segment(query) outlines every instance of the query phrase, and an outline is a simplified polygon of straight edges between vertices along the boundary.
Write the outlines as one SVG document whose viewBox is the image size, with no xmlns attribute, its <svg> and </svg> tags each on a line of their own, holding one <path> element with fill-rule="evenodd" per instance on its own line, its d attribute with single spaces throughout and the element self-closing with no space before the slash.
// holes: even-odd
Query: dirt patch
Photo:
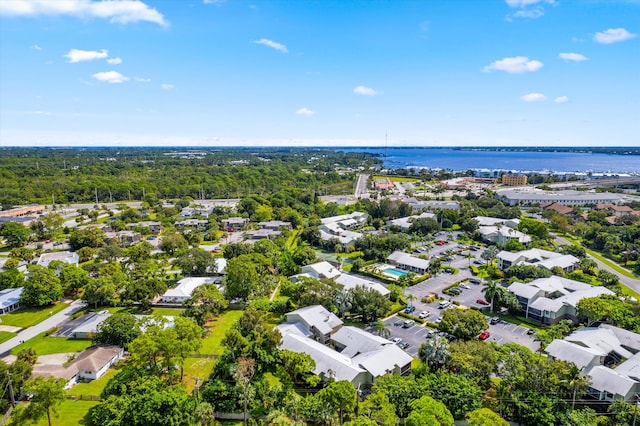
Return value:
<svg viewBox="0 0 640 426">
<path fill-rule="evenodd" d="M 20 327 L 4 325 L 0 325 L 0 331 L 13 332 L 17 332 L 23 329 Z"/>
<path fill-rule="evenodd" d="M 39 356 L 38 359 L 37 364 L 54 365 L 58 365 L 62 366 L 64 364 L 69 361 L 70 357 L 77 354 L 72 352 L 73 353 L 65 353 L 46 355 Z"/>
</svg>

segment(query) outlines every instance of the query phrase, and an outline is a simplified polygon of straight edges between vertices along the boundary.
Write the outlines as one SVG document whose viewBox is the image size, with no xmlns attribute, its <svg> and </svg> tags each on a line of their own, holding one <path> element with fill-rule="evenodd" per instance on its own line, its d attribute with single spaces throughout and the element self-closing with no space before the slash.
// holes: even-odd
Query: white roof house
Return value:
<svg viewBox="0 0 640 426">
<path fill-rule="evenodd" d="M 357 387 L 364 384 L 370 384 L 378 377 L 388 374 L 409 374 L 413 358 L 390 341 L 355 327 L 345 326 L 333 329 L 326 342 L 330 341 L 335 349 L 313 340 L 307 331 L 307 324 L 295 323 L 296 317 L 292 315 L 295 311 L 286 315 L 288 322 L 275 327 L 282 333 L 281 349 L 307 353 L 314 359 L 316 366 L 314 373 L 326 379 L 331 378 L 338 380 L 348 380 Z M 323 312 L 323 307 L 314 306 L 309 310 L 315 317 L 317 312 L 322 312 L 314 321 L 322 320 Z"/>
<path fill-rule="evenodd" d="M 482 227 L 483 226 L 492 226 L 503 225 L 510 228 L 515 229 L 519 226 L 520 220 L 518 219 L 508 219 L 491 217 L 481 216 L 476 217 L 472 218 L 478 222 L 478 226 Z"/>
<path fill-rule="evenodd" d="M 326 261 L 322 261 L 312 264 L 303 266 L 301 269 L 301 274 L 305 274 L 312 277 L 316 279 L 332 279 L 337 277 L 341 275 L 341 272 L 336 268 Z"/>
<path fill-rule="evenodd" d="M 414 221 L 418 219 L 427 218 L 432 219 L 436 217 L 436 215 L 432 213 L 424 212 L 419 215 L 415 215 L 396 219 L 390 221 L 389 224 L 392 226 L 396 226 L 404 230 L 409 229 Z"/>
<path fill-rule="evenodd" d="M 295 310 L 286 314 L 287 322 L 292 323 L 298 322 L 302 324 L 308 329 L 313 332 L 316 337 L 321 343 L 325 343 L 333 332 L 337 331 L 341 327 L 343 323 L 337 316 L 329 311 L 321 305 L 312 305 Z"/>
<path fill-rule="evenodd" d="M 294 281 L 302 277 L 307 277 L 315 279 L 331 279 L 336 283 L 340 285 L 346 290 L 360 286 L 377 291 L 384 296 L 388 296 L 390 292 L 385 286 L 377 282 L 351 274 L 343 273 L 326 261 L 323 261 L 312 264 L 303 266 L 300 273 L 289 278 Z"/>
<path fill-rule="evenodd" d="M 509 286 L 508 290 L 515 295 L 523 309 L 526 317 L 548 324 L 553 324 L 563 319 L 575 320 L 577 315 L 576 308 L 579 301 L 586 298 L 596 297 L 602 295 L 615 295 L 612 291 L 604 287 L 598 287 L 577 281 L 555 276 L 541 278 L 525 284 L 516 282 Z"/>
<path fill-rule="evenodd" d="M 594 366 L 601 365 L 603 364 L 607 354 L 601 350 L 583 346 L 564 340 L 556 339 L 549 344 L 545 350 L 552 358 L 564 361 L 573 362 L 579 369 L 588 369 Z"/>
<path fill-rule="evenodd" d="M 342 215 L 323 218 L 321 220 L 322 225 L 327 225 L 333 223 L 337 224 L 344 229 L 352 229 L 352 228 L 365 225 L 367 222 L 369 217 L 367 213 L 359 212 L 353 212 L 353 213 Z"/>
<path fill-rule="evenodd" d="M 587 327 L 576 330 L 563 340 L 554 340 L 546 349 L 550 356 L 576 364 L 581 370 L 582 374 L 590 377 L 589 395 L 600 400 L 612 401 L 616 399 L 622 399 L 631 402 L 636 394 L 640 392 L 640 352 L 638 346 L 640 342 L 640 335 L 614 326 L 602 324 L 598 327 Z M 610 368 L 604 365 L 610 358 L 615 362 L 623 361 L 614 368 Z"/>
<path fill-rule="evenodd" d="M 65 251 L 60 252 L 44 253 L 39 257 L 37 264 L 44 267 L 48 267 L 52 261 L 59 261 L 71 264 L 78 265 L 79 261 L 79 257 L 77 253 L 73 252 Z"/>
<path fill-rule="evenodd" d="M 374 290 L 386 297 L 390 294 L 390 291 L 383 285 L 379 283 L 350 274 L 343 273 L 335 279 L 335 282 L 343 286 L 344 289 L 347 290 L 360 286 L 369 289 Z"/>
<path fill-rule="evenodd" d="M 175 288 L 169 289 L 161 296 L 161 301 L 165 303 L 183 303 L 190 298 L 194 290 L 204 284 L 216 284 L 220 289 L 220 285 L 222 278 L 220 277 L 187 277 L 179 280 Z"/>
<path fill-rule="evenodd" d="M 513 265 L 523 265 L 538 266 L 550 270 L 557 265 L 566 272 L 572 272 L 581 261 L 572 255 L 568 255 L 535 248 L 532 249 L 526 250 L 514 253 L 506 251 L 499 252 L 497 256 L 499 268 L 503 270 L 508 268 Z"/>
<path fill-rule="evenodd" d="M 530 236 L 510 227 L 502 226 L 504 227 L 494 226 L 480 226 L 478 230 L 484 240 L 497 244 L 505 244 L 509 241 L 514 239 L 523 244 L 529 244 L 532 240 Z"/>
<path fill-rule="evenodd" d="M 420 274 L 425 274 L 428 269 L 429 265 L 429 261 L 424 259 L 418 258 L 410 255 L 402 251 L 395 251 L 386 258 L 390 263 L 402 269 Z"/>
<path fill-rule="evenodd" d="M 18 287 L 16 288 L 8 288 L 0 291 L 0 314 L 7 313 L 19 308 L 19 304 L 20 300 L 24 287 Z"/>
</svg>

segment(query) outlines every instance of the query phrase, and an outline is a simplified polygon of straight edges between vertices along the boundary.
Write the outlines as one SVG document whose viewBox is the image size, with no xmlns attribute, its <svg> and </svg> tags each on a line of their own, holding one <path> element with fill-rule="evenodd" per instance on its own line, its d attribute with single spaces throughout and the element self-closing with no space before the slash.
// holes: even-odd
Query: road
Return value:
<svg viewBox="0 0 640 426">
<path fill-rule="evenodd" d="M 67 308 L 46 319 L 40 323 L 31 327 L 27 328 L 20 332 L 19 332 L 17 336 L 7 341 L 0 344 L 0 358 L 8 355 L 11 350 L 22 342 L 31 339 L 39 334 L 57 326 L 69 318 L 72 314 L 85 307 L 85 303 L 79 300 L 75 300 Z"/>
<path fill-rule="evenodd" d="M 357 198 L 368 198 L 369 195 L 368 190 L 368 178 L 369 176 L 365 174 L 359 174 L 358 177 L 357 183 L 356 183 L 354 196 Z"/>
<path fill-rule="evenodd" d="M 640 280 L 638 279 L 631 278 L 621 274 L 614 269 L 609 266 L 598 259 L 589 255 L 586 255 L 591 259 L 596 262 L 599 269 L 607 270 L 607 271 L 612 273 L 619 277 L 620 283 L 629 288 L 639 293 L 640 293 Z M 567 245 L 571 245 L 571 242 L 560 236 L 556 236 L 555 241 L 559 244 Z"/>
</svg>

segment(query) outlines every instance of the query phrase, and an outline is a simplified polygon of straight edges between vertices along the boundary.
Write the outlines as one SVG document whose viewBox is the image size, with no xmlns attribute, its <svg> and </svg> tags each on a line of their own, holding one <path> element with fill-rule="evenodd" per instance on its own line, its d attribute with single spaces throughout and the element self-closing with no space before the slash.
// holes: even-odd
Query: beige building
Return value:
<svg viewBox="0 0 640 426">
<path fill-rule="evenodd" d="M 502 177 L 502 184 L 508 186 L 526 186 L 527 182 L 527 178 L 526 175 L 511 175 L 503 174 Z"/>
</svg>

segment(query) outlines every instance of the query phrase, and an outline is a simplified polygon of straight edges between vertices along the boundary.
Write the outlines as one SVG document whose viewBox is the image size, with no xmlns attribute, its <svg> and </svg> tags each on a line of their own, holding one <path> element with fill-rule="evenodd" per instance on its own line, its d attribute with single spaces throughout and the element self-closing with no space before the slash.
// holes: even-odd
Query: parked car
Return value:
<svg viewBox="0 0 640 426">
<path fill-rule="evenodd" d="M 403 324 L 403 328 L 408 328 L 412 327 L 415 323 L 415 321 L 413 320 L 405 320 Z"/>
<path fill-rule="evenodd" d="M 441 316 L 437 318 L 435 318 L 437 319 L 433 322 L 437 324 L 441 322 L 442 321 L 442 317 Z"/>
<path fill-rule="evenodd" d="M 527 334 L 530 335 L 534 334 L 535 332 L 535 330 L 531 328 L 530 327 L 527 331 Z"/>
<path fill-rule="evenodd" d="M 448 301 L 441 301 L 439 304 L 439 309 L 443 309 L 447 308 L 450 304 L 450 302 Z"/>
<path fill-rule="evenodd" d="M 485 340 L 489 338 L 490 336 L 490 332 L 487 330 L 483 330 L 485 331 L 481 332 L 479 336 L 477 337 L 481 340 Z"/>
<path fill-rule="evenodd" d="M 460 288 L 466 289 L 470 289 L 470 287 L 466 284 L 460 284 Z"/>
<path fill-rule="evenodd" d="M 490 303 L 483 299 L 478 299 L 477 298 L 476 303 L 487 306 L 487 305 L 491 304 Z"/>
<path fill-rule="evenodd" d="M 402 339 L 398 337 L 395 337 L 391 339 L 392 342 L 396 344 L 400 343 L 402 340 Z"/>
<path fill-rule="evenodd" d="M 431 314 L 427 311 L 423 311 L 417 316 L 421 319 L 424 319 L 428 317 Z"/>
<path fill-rule="evenodd" d="M 435 244 L 441 246 L 445 245 L 446 243 L 446 241 L 440 240 L 436 241 L 435 240 Z"/>
<path fill-rule="evenodd" d="M 434 334 L 434 331 L 430 330 L 428 331 L 427 332 L 425 336 L 426 339 L 432 338 Z"/>
<path fill-rule="evenodd" d="M 498 324 L 500 322 L 500 318 L 496 317 L 492 317 L 490 320 L 490 324 L 495 325 L 493 324 Z"/>
<path fill-rule="evenodd" d="M 459 288 L 453 288 L 449 290 L 449 293 L 451 293 L 455 295 L 458 295 L 462 293 L 462 290 Z"/>
<path fill-rule="evenodd" d="M 401 319 L 398 320 L 393 323 L 393 325 L 397 327 L 402 326 L 404 321 Z"/>
<path fill-rule="evenodd" d="M 470 283 L 476 285 L 482 284 L 481 283 L 481 281 L 482 280 L 473 278 L 469 280 Z"/>
<path fill-rule="evenodd" d="M 477 259 L 472 262 L 477 265 L 481 265 L 484 263 L 480 260 Z"/>
<path fill-rule="evenodd" d="M 415 306 L 407 306 L 404 311 L 405 313 L 409 314 L 415 311 Z"/>
</svg>

